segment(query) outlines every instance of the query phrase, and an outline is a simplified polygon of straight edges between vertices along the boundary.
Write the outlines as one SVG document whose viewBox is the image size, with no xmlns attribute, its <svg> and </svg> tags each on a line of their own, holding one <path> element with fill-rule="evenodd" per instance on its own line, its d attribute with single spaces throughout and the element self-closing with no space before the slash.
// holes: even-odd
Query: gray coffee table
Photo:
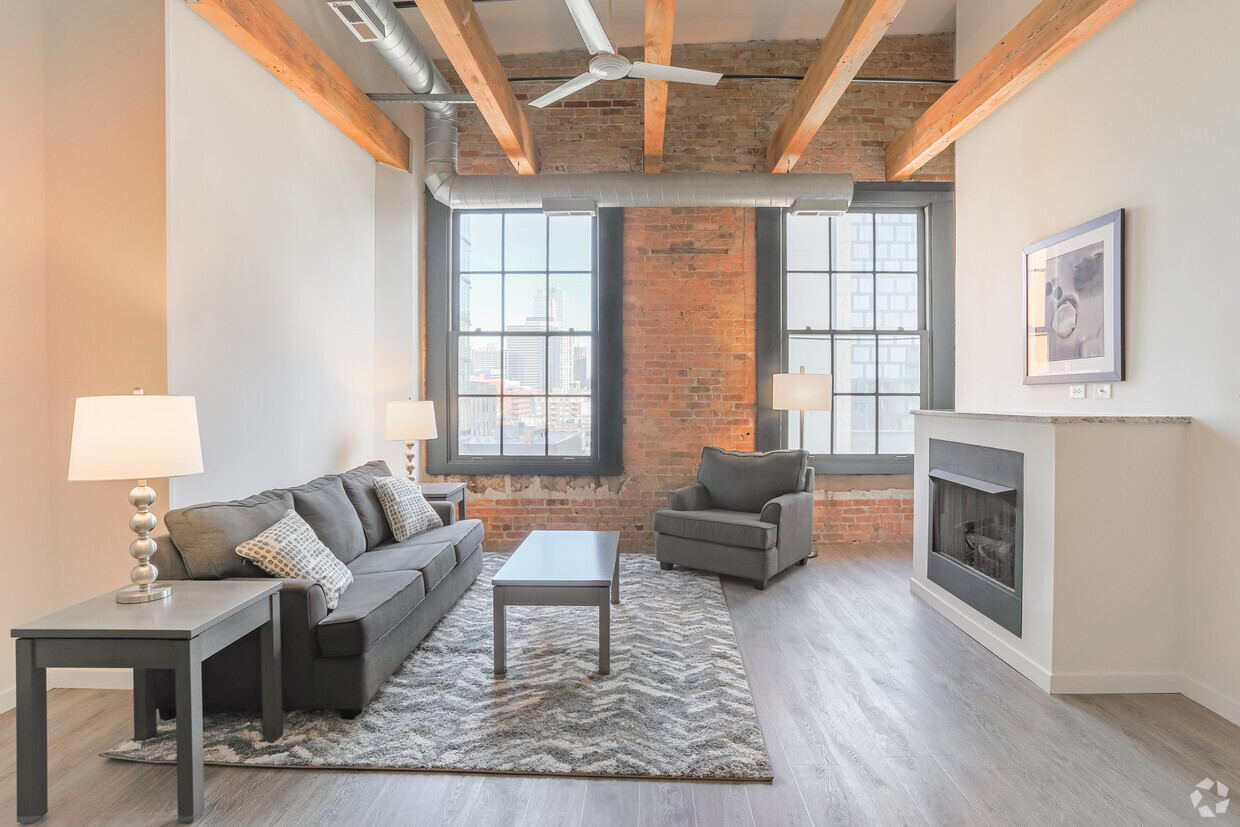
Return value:
<svg viewBox="0 0 1240 827">
<path fill-rule="evenodd" d="M 134 676 L 135 741 L 156 735 L 156 714 L 150 685 L 155 670 L 173 670 L 175 678 L 178 820 L 191 822 L 203 812 L 203 736 L 201 662 L 255 629 L 261 629 L 259 669 L 262 677 L 263 738 L 272 742 L 283 735 L 282 684 L 279 600 L 281 580 L 176 581 L 169 599 L 137 604 L 117 604 L 114 591 L 12 629 L 16 642 L 17 690 L 17 811 L 19 822 L 39 821 L 48 811 L 46 673 L 48 667 L 132 667 Z"/>
<path fill-rule="evenodd" d="M 618 532 L 535 530 L 527 537 L 492 579 L 494 600 L 494 671 L 497 675 L 506 673 L 506 605 L 599 606 L 599 674 L 608 675 L 610 670 L 610 604 L 619 604 L 619 581 Z"/>
</svg>

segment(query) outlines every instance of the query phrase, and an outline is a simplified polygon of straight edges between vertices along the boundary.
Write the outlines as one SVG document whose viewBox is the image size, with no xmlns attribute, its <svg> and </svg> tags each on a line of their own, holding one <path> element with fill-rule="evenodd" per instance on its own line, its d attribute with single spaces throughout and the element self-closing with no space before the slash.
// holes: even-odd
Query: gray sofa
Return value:
<svg viewBox="0 0 1240 827">
<path fill-rule="evenodd" d="M 808 453 L 800 450 L 784 450 L 761 453 L 733 451 L 709 447 L 703 449 L 696 483 L 670 492 L 668 508 L 655 512 L 654 525 L 656 557 L 665 571 L 679 565 L 753 580 L 763 590 L 771 577 L 795 563 L 804 565 L 812 550 L 814 470 L 808 466 Z"/>
<path fill-rule="evenodd" d="M 170 534 L 159 537 L 155 562 L 161 580 L 268 577 L 260 568 L 235 553 L 235 547 L 275 523 L 291 507 L 307 521 L 327 547 L 352 570 L 355 579 L 329 613 L 323 588 L 312 581 L 285 579 L 280 594 L 284 709 L 335 709 L 350 717 L 362 709 L 386 680 L 473 582 L 481 571 L 483 530 L 480 520 L 456 521 L 453 504 L 431 502 L 445 525 L 397 544 L 375 493 L 374 477 L 391 475 L 385 462 L 375 461 L 341 474 L 322 477 L 296 488 L 267 491 L 239 501 L 203 504 L 168 512 L 164 520 Z M 203 668 L 203 706 L 212 709 L 256 709 L 260 707 L 257 631 L 207 660 Z M 166 718 L 175 714 L 170 675 L 158 675 L 155 688 L 158 706 Z"/>
</svg>

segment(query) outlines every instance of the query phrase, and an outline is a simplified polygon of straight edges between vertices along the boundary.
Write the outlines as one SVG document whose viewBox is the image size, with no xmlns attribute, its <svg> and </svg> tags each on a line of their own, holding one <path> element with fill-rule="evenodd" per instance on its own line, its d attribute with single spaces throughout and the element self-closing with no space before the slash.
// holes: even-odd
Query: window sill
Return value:
<svg viewBox="0 0 1240 827">
<path fill-rule="evenodd" d="M 611 463 L 604 461 L 562 461 L 496 459 L 458 460 L 437 461 L 432 458 L 428 460 L 428 473 L 458 477 L 482 475 L 590 477 L 619 475 L 624 471 L 620 462 Z"/>
<path fill-rule="evenodd" d="M 814 469 L 816 475 L 873 475 L 877 476 L 908 475 L 913 474 L 913 458 L 912 454 L 872 456 L 810 455 L 810 464 Z"/>
</svg>

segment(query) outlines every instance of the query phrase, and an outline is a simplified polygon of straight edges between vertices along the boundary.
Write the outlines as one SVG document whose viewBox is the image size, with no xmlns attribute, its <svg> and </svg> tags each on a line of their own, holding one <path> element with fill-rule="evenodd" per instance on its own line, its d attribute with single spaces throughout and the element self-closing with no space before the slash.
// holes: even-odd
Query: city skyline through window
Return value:
<svg viewBox="0 0 1240 827">
<path fill-rule="evenodd" d="M 458 219 L 456 301 L 456 454 L 463 457 L 592 457 L 594 448 L 593 407 L 596 319 L 596 225 L 593 216 L 545 216 L 537 211 L 462 213 Z"/>
</svg>

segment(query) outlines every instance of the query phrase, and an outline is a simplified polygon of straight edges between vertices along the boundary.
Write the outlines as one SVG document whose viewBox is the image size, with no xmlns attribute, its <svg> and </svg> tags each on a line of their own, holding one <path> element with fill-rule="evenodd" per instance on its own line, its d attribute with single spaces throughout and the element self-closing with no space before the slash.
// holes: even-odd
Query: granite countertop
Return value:
<svg viewBox="0 0 1240 827">
<path fill-rule="evenodd" d="M 1191 417 L 1183 416 L 1109 415 L 1101 414 L 1091 415 L 1033 412 L 976 412 L 945 410 L 928 410 L 916 409 L 911 412 L 916 416 L 927 416 L 995 420 L 1004 420 L 1050 424 L 1075 424 L 1079 423 L 1106 424 L 1190 424 Z"/>
</svg>

